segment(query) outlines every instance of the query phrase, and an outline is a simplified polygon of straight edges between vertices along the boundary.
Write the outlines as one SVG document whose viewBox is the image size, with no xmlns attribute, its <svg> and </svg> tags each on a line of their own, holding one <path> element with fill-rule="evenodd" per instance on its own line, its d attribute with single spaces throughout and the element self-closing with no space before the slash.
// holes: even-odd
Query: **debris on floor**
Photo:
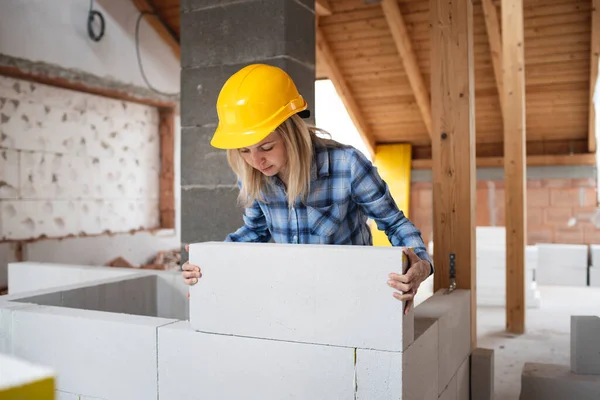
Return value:
<svg viewBox="0 0 600 400">
<path fill-rule="evenodd" d="M 122 257 L 116 257 L 105 264 L 105 266 L 121 268 L 136 268 L 143 269 L 166 270 L 174 270 L 180 268 L 181 260 L 181 249 L 172 249 L 174 250 L 160 251 L 153 257 L 144 264 L 140 265 L 134 265 Z"/>
</svg>

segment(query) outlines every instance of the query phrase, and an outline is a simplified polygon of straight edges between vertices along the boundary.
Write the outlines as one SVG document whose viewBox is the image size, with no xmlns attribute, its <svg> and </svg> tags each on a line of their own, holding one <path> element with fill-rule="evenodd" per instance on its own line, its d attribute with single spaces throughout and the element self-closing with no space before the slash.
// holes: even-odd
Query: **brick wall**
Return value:
<svg viewBox="0 0 600 400">
<path fill-rule="evenodd" d="M 528 179 L 527 184 L 527 194 L 528 244 L 543 243 L 561 243 L 584 244 L 600 243 L 600 218 L 593 218 L 595 214 L 597 197 L 596 180 L 592 178 L 577 178 L 575 179 Z M 478 180 L 476 198 L 477 199 L 476 218 L 477 226 L 505 226 L 504 182 L 499 180 Z M 409 216 L 411 220 L 421 231 L 426 242 L 433 240 L 432 225 L 432 182 L 412 182 Z"/>
</svg>

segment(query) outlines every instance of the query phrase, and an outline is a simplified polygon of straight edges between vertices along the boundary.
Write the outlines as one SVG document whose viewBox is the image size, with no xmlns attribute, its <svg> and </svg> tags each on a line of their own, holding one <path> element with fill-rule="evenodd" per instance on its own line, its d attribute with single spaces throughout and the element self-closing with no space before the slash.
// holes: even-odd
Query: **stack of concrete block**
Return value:
<svg viewBox="0 0 600 400">
<path fill-rule="evenodd" d="M 560 400 L 565 399 L 594 400 L 600 399 L 600 318 L 596 316 L 571 316 L 571 359 L 570 366 L 550 364 L 530 363 L 525 363 L 522 376 L 520 400 Z"/>
<path fill-rule="evenodd" d="M 590 246 L 591 260 L 591 264 L 589 268 L 589 285 L 595 287 L 600 287 L 600 245 L 592 244 Z"/>
<path fill-rule="evenodd" d="M 538 265 L 535 275 L 535 279 L 538 285 L 559 286 L 587 286 L 588 264 L 588 245 L 566 244 L 538 244 Z"/>
<path fill-rule="evenodd" d="M 505 227 L 476 227 L 477 296 L 477 305 L 492 306 L 505 306 L 506 298 L 506 234 Z M 526 246 L 525 271 L 525 303 L 528 308 L 538 308 L 540 304 L 540 293 L 534 280 L 534 274 L 538 261 L 538 251 L 536 246 Z"/>
<path fill-rule="evenodd" d="M 11 264 L 8 277 L 21 291 L 0 298 L 0 350 L 56 369 L 59 399 L 83 397 L 114 399 L 226 398 L 397 399 L 468 399 L 472 371 L 470 367 L 470 291 L 438 292 L 406 315 L 386 284 L 389 273 L 405 270 L 407 261 L 398 248 L 370 248 L 342 246 L 301 246 L 270 244 L 208 243 L 191 245 L 191 261 L 202 266 L 203 278 L 190 291 L 188 322 L 187 287 L 177 272 L 27 263 Z M 56 287 L 58 277 L 70 284 Z M 42 284 L 31 276 L 44 276 Z"/>
</svg>

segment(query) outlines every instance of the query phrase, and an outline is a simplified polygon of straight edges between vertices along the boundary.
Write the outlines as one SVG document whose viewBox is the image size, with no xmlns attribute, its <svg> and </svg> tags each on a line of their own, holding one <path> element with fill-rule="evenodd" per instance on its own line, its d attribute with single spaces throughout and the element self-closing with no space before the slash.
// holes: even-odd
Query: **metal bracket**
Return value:
<svg viewBox="0 0 600 400">
<path fill-rule="evenodd" d="M 444 294 L 448 294 L 452 292 L 456 289 L 455 268 L 455 260 L 456 258 L 454 253 L 450 253 L 450 264 L 449 262 L 450 270 L 450 283 L 449 287 Z"/>
</svg>

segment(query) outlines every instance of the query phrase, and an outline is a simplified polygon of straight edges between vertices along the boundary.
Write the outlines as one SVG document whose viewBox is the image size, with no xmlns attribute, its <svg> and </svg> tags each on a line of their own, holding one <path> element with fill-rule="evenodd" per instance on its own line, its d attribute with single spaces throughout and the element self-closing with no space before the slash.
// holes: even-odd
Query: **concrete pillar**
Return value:
<svg viewBox="0 0 600 400">
<path fill-rule="evenodd" d="M 182 128 L 181 153 L 181 171 L 182 243 L 189 243 L 212 240 L 219 241 L 242 225 L 242 209 L 236 205 L 237 189 L 236 178 L 228 166 L 225 151 L 212 148 L 209 143 L 218 121 L 215 105 L 220 89 L 229 76 L 246 65 L 253 63 L 264 63 L 280 67 L 289 73 L 314 114 L 315 51 L 315 25 L 314 0 L 181 0 L 181 124 Z M 184 261 L 188 258 L 184 251 Z"/>
</svg>

